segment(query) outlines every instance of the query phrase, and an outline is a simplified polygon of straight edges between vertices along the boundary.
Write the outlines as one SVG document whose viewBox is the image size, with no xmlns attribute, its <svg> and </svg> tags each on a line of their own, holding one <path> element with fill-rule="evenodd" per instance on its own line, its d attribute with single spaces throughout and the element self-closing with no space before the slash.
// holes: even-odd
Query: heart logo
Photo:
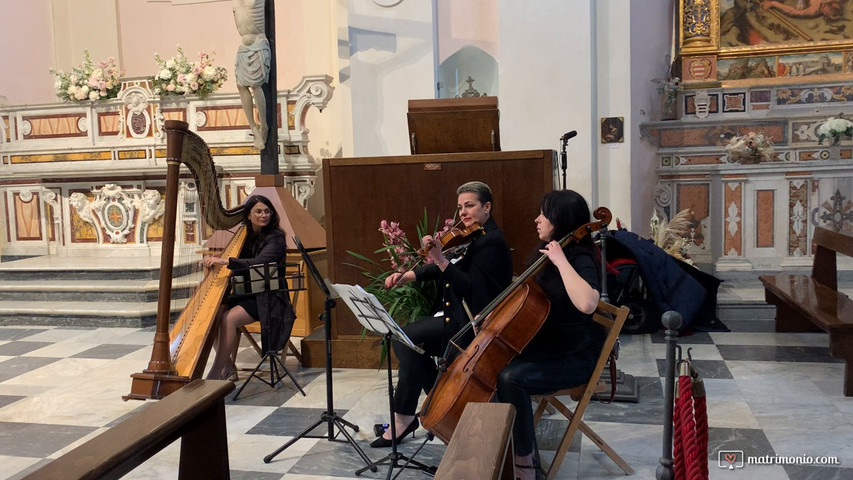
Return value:
<svg viewBox="0 0 853 480">
<path fill-rule="evenodd" d="M 731 454 L 726 454 L 724 455 L 724 459 L 731 464 L 734 464 L 737 458 L 737 455 L 733 453 Z"/>
</svg>

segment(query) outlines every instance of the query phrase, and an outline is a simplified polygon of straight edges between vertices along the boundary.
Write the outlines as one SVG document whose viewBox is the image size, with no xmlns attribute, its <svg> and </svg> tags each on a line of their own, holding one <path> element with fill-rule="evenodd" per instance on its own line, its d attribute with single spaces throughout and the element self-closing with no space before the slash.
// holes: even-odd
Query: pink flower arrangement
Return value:
<svg viewBox="0 0 853 480">
<path fill-rule="evenodd" d="M 153 80 L 154 94 L 163 96 L 176 95 L 195 94 L 202 98 L 206 98 L 210 94 L 220 88 L 227 78 L 227 70 L 223 67 L 213 65 L 213 54 L 210 55 L 204 52 L 199 52 L 199 60 L 192 62 L 188 60 L 181 47 L 177 46 L 178 55 L 164 61 L 156 52 L 154 57 L 159 69 Z"/>
<path fill-rule="evenodd" d="M 419 249 L 411 244 L 407 238 L 405 233 L 399 226 L 399 222 L 389 222 L 386 220 L 381 220 L 379 230 L 384 236 L 383 248 L 389 253 L 391 268 L 395 271 L 399 271 L 403 272 L 410 268 L 418 257 L 417 252 Z M 434 238 L 439 239 L 446 233 L 450 231 L 454 223 L 454 219 L 446 219 L 442 228 L 433 234 Z M 428 264 L 432 260 L 427 256 L 425 260 Z"/>
<path fill-rule="evenodd" d="M 56 76 L 55 87 L 58 98 L 71 102 L 104 100 L 116 97 L 121 87 L 120 79 L 123 74 L 116 65 L 114 57 L 109 57 L 106 61 L 98 62 L 97 65 L 92 61 L 88 50 L 84 50 L 84 62 L 78 66 L 72 68 L 70 72 L 64 72 L 60 70 L 50 69 L 50 73 Z"/>
</svg>

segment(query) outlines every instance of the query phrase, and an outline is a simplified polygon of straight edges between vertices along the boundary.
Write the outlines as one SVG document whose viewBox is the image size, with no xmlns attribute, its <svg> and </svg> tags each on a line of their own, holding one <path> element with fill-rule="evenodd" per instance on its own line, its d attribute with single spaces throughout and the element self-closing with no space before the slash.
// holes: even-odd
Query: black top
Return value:
<svg viewBox="0 0 853 480">
<path fill-rule="evenodd" d="M 476 315 L 508 286 L 512 279 L 512 261 L 509 247 L 501 231 L 491 217 L 483 227 L 486 233 L 470 243 L 463 257 L 455 262 L 451 262 L 443 273 L 436 264 L 425 265 L 414 270 L 417 281 L 439 280 L 439 296 L 442 300 L 436 311 L 443 310 L 446 322 L 455 332 L 470 321 L 462 305 L 462 298 L 467 303 L 472 315 Z"/>
<path fill-rule="evenodd" d="M 284 263 L 287 248 L 285 234 L 277 229 L 271 232 L 262 238 L 256 235 L 251 232 L 247 232 L 247 237 L 238 258 L 233 257 L 229 258 L 228 268 L 233 271 L 248 270 L 249 266 L 268 263 Z"/>
<path fill-rule="evenodd" d="M 551 306 L 549 314 L 540 330 L 527 346 L 522 354 L 526 357 L 547 357 L 567 355 L 590 348 L 600 349 L 603 344 L 603 331 L 593 319 L 591 315 L 580 312 L 574 305 L 569 297 L 560 274 L 554 264 L 548 263 L 535 278 L 537 283 L 549 298 Z M 567 258 L 574 269 L 591 287 L 600 292 L 600 280 L 599 267 L 592 253 L 589 249 L 571 244 L 563 249 Z"/>
</svg>

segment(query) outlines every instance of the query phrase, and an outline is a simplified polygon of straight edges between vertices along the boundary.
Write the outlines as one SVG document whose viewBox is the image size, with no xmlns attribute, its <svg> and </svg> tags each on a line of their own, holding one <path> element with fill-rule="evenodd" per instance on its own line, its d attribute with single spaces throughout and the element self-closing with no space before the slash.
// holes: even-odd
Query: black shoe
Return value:
<svg viewBox="0 0 853 480">
<path fill-rule="evenodd" d="M 406 429 L 401 433 L 397 436 L 396 443 L 399 444 L 401 443 L 404 437 L 411 433 L 414 438 L 414 433 L 419 426 L 419 423 L 417 417 L 415 417 Z M 373 448 L 384 448 L 392 446 L 392 439 L 386 439 L 380 436 L 369 445 Z"/>
</svg>

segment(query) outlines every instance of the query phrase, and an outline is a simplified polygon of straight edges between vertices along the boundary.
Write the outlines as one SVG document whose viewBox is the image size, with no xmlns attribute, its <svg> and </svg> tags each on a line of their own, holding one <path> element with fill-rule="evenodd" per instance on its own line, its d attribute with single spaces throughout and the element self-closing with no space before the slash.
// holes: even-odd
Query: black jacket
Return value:
<svg viewBox="0 0 853 480">
<path fill-rule="evenodd" d="M 509 247 L 501 231 L 494 220 L 490 218 L 484 226 L 485 234 L 471 242 L 462 258 L 448 265 L 443 273 L 435 263 L 414 269 L 417 281 L 439 280 L 439 296 L 442 300 L 436 311 L 443 310 L 446 323 L 452 332 L 456 332 L 469 321 L 462 305 L 463 298 L 474 316 L 478 313 L 510 284 L 512 279 L 512 261 Z"/>
</svg>

